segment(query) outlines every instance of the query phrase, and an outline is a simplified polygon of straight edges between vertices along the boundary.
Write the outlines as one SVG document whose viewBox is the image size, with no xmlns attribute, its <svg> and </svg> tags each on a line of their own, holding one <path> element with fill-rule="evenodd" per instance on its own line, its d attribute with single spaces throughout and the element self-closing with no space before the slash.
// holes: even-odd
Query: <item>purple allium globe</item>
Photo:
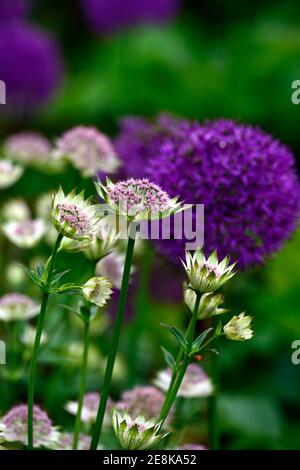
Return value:
<svg viewBox="0 0 300 470">
<path fill-rule="evenodd" d="M 119 30 L 129 26 L 132 26 L 143 23 L 158 23 L 165 22 L 171 19 L 178 10 L 180 2 L 180 0 L 113 0 L 109 1 L 105 0 L 81 0 L 83 13 L 91 26 L 96 32 L 105 35 L 114 33 Z"/>
<path fill-rule="evenodd" d="M 24 19 L 28 10 L 28 0 L 1 0 L 0 5 L 0 24 L 4 25 L 10 22 L 18 21 Z"/>
<path fill-rule="evenodd" d="M 58 87 L 62 76 L 62 63 L 59 49 L 55 41 L 45 32 L 27 24 L 21 23 L 17 23 L 6 26 L 0 26 L 0 46 L 1 68 L 1 79 L 6 83 L 7 103 L 7 107 L 9 111 L 19 112 L 23 115 L 33 111 L 44 105 L 52 98 Z"/>
<path fill-rule="evenodd" d="M 126 163 L 126 169 L 132 177 L 148 177 L 157 184 L 161 184 L 170 195 L 179 194 L 181 199 L 188 203 L 205 205 L 205 232 L 204 250 L 207 255 L 216 249 L 220 258 L 228 255 L 239 262 L 239 267 L 244 268 L 249 265 L 263 262 L 264 258 L 280 249 L 284 241 L 289 238 L 298 224 L 300 208 L 300 188 L 293 155 L 288 148 L 268 134 L 258 128 L 228 120 L 209 121 L 202 125 L 161 115 L 154 124 L 135 118 L 126 119 L 123 123 L 121 133 L 116 142 L 116 148 L 119 155 Z M 160 242 L 164 252 L 172 258 L 183 255 L 185 239 Z"/>
</svg>

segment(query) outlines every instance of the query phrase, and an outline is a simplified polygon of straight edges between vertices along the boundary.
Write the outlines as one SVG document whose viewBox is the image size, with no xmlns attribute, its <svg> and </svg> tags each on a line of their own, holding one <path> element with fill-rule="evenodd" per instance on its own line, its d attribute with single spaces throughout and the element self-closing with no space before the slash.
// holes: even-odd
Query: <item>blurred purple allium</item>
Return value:
<svg viewBox="0 0 300 470">
<path fill-rule="evenodd" d="M 1 59 L 0 68 L 1 79 L 6 83 L 7 105 L 8 111 L 18 112 L 22 115 L 27 114 L 39 108 L 47 103 L 52 98 L 58 87 L 62 77 L 62 62 L 59 49 L 55 41 L 45 32 L 32 26 L 20 22 L 6 26 L 0 26 L 0 55 Z"/>
<path fill-rule="evenodd" d="M 280 249 L 284 241 L 289 238 L 298 225 L 300 206 L 300 188 L 293 155 L 287 147 L 257 127 L 237 123 L 227 120 L 208 121 L 203 125 L 162 115 L 153 124 L 143 119 L 131 118 L 123 120 L 121 132 L 116 142 L 116 148 L 119 156 L 126 164 L 126 170 L 131 177 L 148 177 L 158 184 L 162 184 L 170 196 L 179 195 L 186 203 L 205 204 L 205 233 L 204 250 L 207 255 L 216 249 L 220 258 L 229 255 L 239 262 L 239 268 L 263 262 L 264 258 Z M 160 241 L 163 251 L 173 259 L 183 255 L 185 240 Z"/>
<path fill-rule="evenodd" d="M 28 4 L 28 0 L 1 0 L 0 5 L 0 24 L 6 25 L 8 22 L 12 22 L 17 21 L 24 19 L 27 13 L 29 5 Z"/>
<path fill-rule="evenodd" d="M 102 0 L 81 0 L 83 13 L 93 29 L 98 33 L 105 35 L 114 33 L 119 30 L 127 27 L 145 23 L 161 23 L 169 21 L 175 15 L 179 8 L 180 0 Z"/>
</svg>

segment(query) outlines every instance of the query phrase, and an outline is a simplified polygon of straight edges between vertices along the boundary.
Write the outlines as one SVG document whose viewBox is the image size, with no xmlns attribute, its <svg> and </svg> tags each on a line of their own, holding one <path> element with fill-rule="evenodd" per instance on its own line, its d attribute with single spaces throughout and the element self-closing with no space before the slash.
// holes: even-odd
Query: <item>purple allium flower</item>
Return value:
<svg viewBox="0 0 300 470">
<path fill-rule="evenodd" d="M 28 415 L 27 406 L 26 404 L 13 407 L 8 413 L 1 418 L 0 429 L 0 438 L 8 442 L 20 442 L 25 445 L 27 445 L 27 419 Z M 43 411 L 39 406 L 35 405 L 33 409 L 34 447 L 52 447 L 57 441 L 58 437 L 58 433 L 56 429 L 53 425 L 46 412 Z"/>
<path fill-rule="evenodd" d="M 0 23 L 5 25 L 10 22 L 18 21 L 24 19 L 28 10 L 28 0 L 1 0 L 0 7 Z"/>
<path fill-rule="evenodd" d="M 199 444 L 185 444 L 177 448 L 177 450 L 190 450 L 194 451 L 206 450 L 208 449 L 204 446 Z"/>
<path fill-rule="evenodd" d="M 147 419 L 153 419 L 158 420 L 165 397 L 163 393 L 155 387 L 151 386 L 138 386 L 130 390 L 124 392 L 121 396 L 121 401 L 115 406 L 120 410 L 125 411 L 132 417 L 130 418 L 136 419 L 140 415 Z M 167 423 L 171 422 L 174 412 L 172 409 L 167 418 Z"/>
<path fill-rule="evenodd" d="M 82 9 L 85 16 L 93 29 L 100 34 L 111 34 L 121 29 L 143 23 L 160 23 L 165 22 L 171 19 L 179 9 L 180 0 L 109 0 L 81 0 Z"/>
<path fill-rule="evenodd" d="M 59 439 L 58 445 L 56 450 L 72 450 L 73 448 L 73 441 L 74 437 L 73 433 L 65 432 L 60 434 Z M 90 449 L 91 437 L 87 435 L 80 433 L 79 436 L 78 446 L 78 450 L 88 450 Z"/>
<path fill-rule="evenodd" d="M 49 140 L 42 135 L 34 132 L 22 132 L 10 136 L 4 141 L 3 148 L 3 153 L 5 157 L 26 164 L 31 163 L 35 163 L 39 165 L 43 162 L 47 162 L 50 157 L 52 146 Z"/>
<path fill-rule="evenodd" d="M 1 79 L 6 83 L 7 106 L 10 111 L 16 111 L 23 114 L 33 111 L 41 106 L 46 104 L 52 97 L 56 91 L 60 82 L 62 74 L 62 65 L 60 52 L 56 43 L 46 32 L 24 23 L 17 23 L 6 26 L 0 26 L 0 46 L 1 68 Z"/>
<path fill-rule="evenodd" d="M 165 189 L 171 196 L 179 194 L 186 203 L 205 204 L 205 229 L 204 250 L 207 255 L 217 248 L 218 255 L 222 258 L 228 255 L 239 262 L 240 267 L 263 262 L 264 258 L 280 249 L 284 241 L 289 238 L 296 227 L 299 219 L 300 201 L 300 191 L 299 180 L 296 174 L 294 157 L 287 147 L 257 127 L 241 124 L 228 120 L 209 121 L 202 125 L 179 120 L 166 116 L 160 116 L 152 126 L 151 122 L 131 118 L 124 121 L 122 125 L 122 131 L 116 143 L 116 148 L 119 155 L 126 163 L 126 169 L 132 177 L 148 177 L 158 184 L 162 184 Z M 172 258 L 183 255 L 185 240 L 160 241 L 163 251 Z"/>
<path fill-rule="evenodd" d="M 187 369 L 186 373 L 178 392 L 177 396 L 188 397 L 186 398 L 201 397 L 205 397 L 211 395 L 213 392 L 213 386 L 211 381 L 204 371 L 201 367 L 195 364 L 190 364 Z M 170 368 L 168 368 L 159 372 L 158 373 L 156 378 L 153 383 L 162 390 L 166 392 L 169 388 L 171 381 L 172 376 L 172 372 Z"/>
<path fill-rule="evenodd" d="M 100 394 L 96 392 L 85 393 L 84 398 L 81 419 L 84 422 L 93 422 L 96 420 L 100 399 Z M 65 410 L 72 414 L 76 416 L 78 408 L 78 402 L 74 401 L 70 401 L 66 403 Z M 108 424 L 110 421 L 110 417 L 109 413 L 111 408 L 112 408 L 113 404 L 112 400 L 109 397 L 107 404 L 105 419 L 105 423 Z"/>
</svg>

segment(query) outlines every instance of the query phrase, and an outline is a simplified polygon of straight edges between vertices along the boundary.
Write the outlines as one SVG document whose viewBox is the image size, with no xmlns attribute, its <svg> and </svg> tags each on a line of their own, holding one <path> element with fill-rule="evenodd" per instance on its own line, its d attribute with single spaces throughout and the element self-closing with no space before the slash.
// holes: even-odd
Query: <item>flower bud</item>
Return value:
<svg viewBox="0 0 300 470">
<path fill-rule="evenodd" d="M 106 278 L 102 277 L 93 277 L 86 282 L 82 288 L 82 292 L 85 299 L 94 304 L 100 307 L 104 306 L 106 302 L 110 297 L 112 293 L 112 286 L 110 282 Z"/>
<path fill-rule="evenodd" d="M 253 330 L 250 328 L 252 320 L 251 316 L 246 316 L 242 312 L 240 315 L 232 317 L 232 318 L 224 327 L 224 333 L 227 338 L 232 340 L 239 341 L 247 340 L 253 338 Z"/>
</svg>

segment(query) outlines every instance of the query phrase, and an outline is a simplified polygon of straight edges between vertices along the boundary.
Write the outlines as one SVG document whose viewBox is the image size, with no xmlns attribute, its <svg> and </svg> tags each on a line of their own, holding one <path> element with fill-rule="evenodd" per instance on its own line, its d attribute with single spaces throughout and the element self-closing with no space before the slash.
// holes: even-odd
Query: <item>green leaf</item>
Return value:
<svg viewBox="0 0 300 470">
<path fill-rule="evenodd" d="M 195 339 L 193 343 L 192 348 L 193 351 L 198 350 L 207 336 L 213 329 L 212 327 L 210 328 L 209 328 L 203 332 Z"/>
<path fill-rule="evenodd" d="M 220 321 L 217 326 L 217 327 L 215 331 L 215 335 L 218 336 L 222 333 L 223 327 L 222 322 Z"/>
<path fill-rule="evenodd" d="M 187 342 L 182 332 L 175 327 L 174 326 L 170 326 L 165 324 L 161 324 L 161 326 L 162 326 L 168 330 L 177 340 L 181 346 L 184 350 L 185 351 L 187 346 Z"/>
<path fill-rule="evenodd" d="M 168 366 L 173 370 L 176 364 L 175 360 L 172 354 L 163 347 L 161 347 L 164 357 L 165 360 Z"/>
</svg>

